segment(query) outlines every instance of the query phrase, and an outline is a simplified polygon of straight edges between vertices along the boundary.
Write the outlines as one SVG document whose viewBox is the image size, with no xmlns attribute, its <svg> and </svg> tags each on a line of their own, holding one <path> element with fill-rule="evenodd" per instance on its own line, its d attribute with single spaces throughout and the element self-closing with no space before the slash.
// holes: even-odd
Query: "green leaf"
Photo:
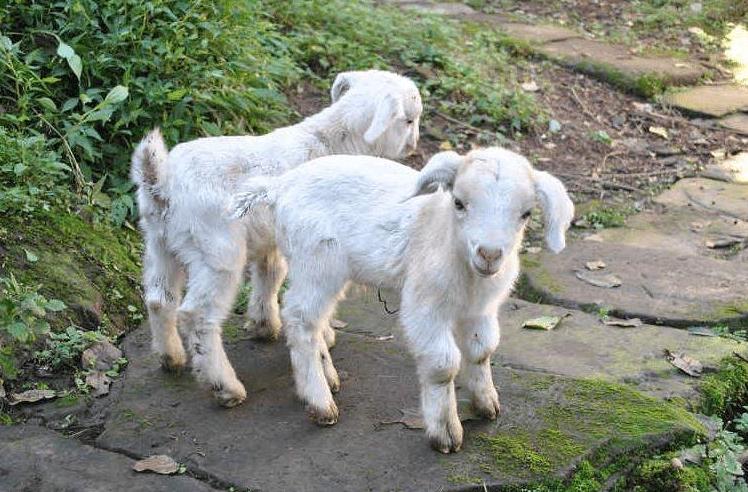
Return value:
<svg viewBox="0 0 748 492">
<path fill-rule="evenodd" d="M 112 104 L 117 104 L 125 100 L 129 96 L 129 91 L 127 87 L 120 85 L 118 85 L 111 89 L 105 98 L 105 102 Z"/>
<path fill-rule="evenodd" d="M 72 47 L 68 45 L 62 41 L 60 41 L 57 50 L 57 54 L 61 57 L 67 59 L 73 56 L 75 56 L 75 52 Z"/>
<path fill-rule="evenodd" d="M 38 101 L 41 106 L 45 109 L 49 110 L 50 111 L 57 111 L 57 107 L 55 103 L 50 98 L 46 97 L 40 97 L 42 98 L 38 98 Z"/>
<path fill-rule="evenodd" d="M 12 337 L 21 342 L 26 342 L 29 338 L 30 333 L 28 327 L 24 323 L 20 322 L 15 322 L 6 326 L 6 330 Z"/>
<path fill-rule="evenodd" d="M 21 176 L 23 173 L 27 168 L 27 166 L 21 163 L 19 163 L 14 166 L 13 171 L 16 176 Z"/>
<path fill-rule="evenodd" d="M 82 62 L 81 58 L 77 55 L 73 55 L 67 59 L 68 64 L 73 72 L 76 76 L 79 81 L 81 76 L 82 70 Z"/>
<path fill-rule="evenodd" d="M 47 321 L 43 320 L 35 320 L 33 328 L 33 332 L 37 335 L 44 335 L 50 332 L 50 325 Z"/>
<path fill-rule="evenodd" d="M 31 251 L 24 249 L 27 261 L 31 262 L 29 263 L 34 263 L 38 261 L 38 256 Z"/>
<path fill-rule="evenodd" d="M 67 308 L 67 307 L 63 301 L 56 299 L 52 299 L 48 301 L 46 305 L 46 309 L 50 311 L 57 312 L 61 311 Z"/>
<path fill-rule="evenodd" d="M 66 112 L 76 107 L 78 103 L 78 99 L 76 98 L 70 98 L 63 103 L 62 108 L 62 112 Z"/>
</svg>

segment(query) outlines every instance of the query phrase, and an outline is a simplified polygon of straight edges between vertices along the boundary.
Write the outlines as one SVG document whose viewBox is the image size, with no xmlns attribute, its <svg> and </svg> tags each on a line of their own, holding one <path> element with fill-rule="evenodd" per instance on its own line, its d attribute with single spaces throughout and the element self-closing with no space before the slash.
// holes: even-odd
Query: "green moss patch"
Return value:
<svg viewBox="0 0 748 492">
<path fill-rule="evenodd" d="M 748 363 L 735 357 L 726 357 L 720 364 L 718 371 L 703 378 L 699 388 L 702 396 L 701 400 L 700 411 L 707 415 L 723 415 L 728 412 L 734 407 L 746 401 L 748 397 Z"/>
</svg>

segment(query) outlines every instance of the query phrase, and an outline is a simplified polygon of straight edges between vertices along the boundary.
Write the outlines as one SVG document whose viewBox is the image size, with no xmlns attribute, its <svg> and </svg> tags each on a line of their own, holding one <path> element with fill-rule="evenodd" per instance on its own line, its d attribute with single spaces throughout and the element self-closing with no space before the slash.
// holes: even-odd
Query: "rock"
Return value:
<svg viewBox="0 0 748 492">
<path fill-rule="evenodd" d="M 37 426 L 27 424 L 14 426 L 0 426 L 0 489 L 11 491 L 31 490 L 41 492 L 64 491 L 91 491 L 110 490 L 162 492 L 206 492 L 216 490 L 193 478 L 182 476 L 135 475 L 130 469 L 134 461 L 123 455 L 85 445 L 76 440 Z"/>
<path fill-rule="evenodd" d="M 748 135 L 748 114 L 742 113 L 738 113 L 730 115 L 724 117 L 719 120 L 719 124 L 724 127 L 737 132 L 744 135 Z"/>
<path fill-rule="evenodd" d="M 748 110 L 748 88 L 737 85 L 711 85 L 693 87 L 681 92 L 667 93 L 663 98 L 664 103 L 695 113 L 704 114 L 715 117 L 720 117 L 732 113 Z"/>
<path fill-rule="evenodd" d="M 86 376 L 85 383 L 94 390 L 93 391 L 92 396 L 97 397 L 105 395 L 109 393 L 109 389 L 112 381 L 104 372 L 98 371 L 92 371 Z"/>
<path fill-rule="evenodd" d="M 695 210 L 700 210 L 714 214 L 722 214 L 743 221 L 748 220 L 748 195 L 744 186 L 732 183 L 728 183 L 702 178 L 687 178 L 679 181 L 670 189 L 655 198 L 655 202 L 667 206 L 689 207 Z"/>
<path fill-rule="evenodd" d="M 435 3 L 415 2 L 413 3 L 404 4 L 403 7 L 410 9 L 425 11 L 432 13 L 450 16 L 471 16 L 478 13 L 468 5 L 457 3 Z"/>
<path fill-rule="evenodd" d="M 570 29 L 554 25 L 542 25 L 508 22 L 502 22 L 495 26 L 502 31 L 515 38 L 533 44 L 541 44 L 557 42 L 573 38 L 581 38 L 580 34 Z"/>
<path fill-rule="evenodd" d="M 122 351 L 105 339 L 93 344 L 81 354 L 81 360 L 82 368 L 93 369 L 100 371 L 107 371 L 111 369 L 117 360 L 122 357 Z"/>
<path fill-rule="evenodd" d="M 716 164 L 713 164 L 707 167 L 702 174 L 705 177 L 733 183 L 748 184 L 748 152 L 742 152 Z"/>
</svg>

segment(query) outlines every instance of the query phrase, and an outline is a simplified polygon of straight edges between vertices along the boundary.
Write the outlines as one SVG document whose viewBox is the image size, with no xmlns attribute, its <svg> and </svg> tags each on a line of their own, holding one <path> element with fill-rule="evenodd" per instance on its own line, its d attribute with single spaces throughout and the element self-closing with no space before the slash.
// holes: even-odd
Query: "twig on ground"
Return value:
<svg viewBox="0 0 748 492">
<path fill-rule="evenodd" d="M 433 110 L 433 113 L 442 118 L 446 120 L 471 130 L 477 133 L 483 133 L 487 131 L 482 129 L 481 129 L 470 124 L 457 119 L 448 115 L 437 110 Z"/>
</svg>

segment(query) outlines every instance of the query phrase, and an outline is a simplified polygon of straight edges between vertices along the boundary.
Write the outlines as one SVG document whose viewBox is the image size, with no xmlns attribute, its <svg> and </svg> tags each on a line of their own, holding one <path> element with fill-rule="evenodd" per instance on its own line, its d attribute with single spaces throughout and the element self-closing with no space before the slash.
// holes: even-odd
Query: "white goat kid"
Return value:
<svg viewBox="0 0 748 492">
<path fill-rule="evenodd" d="M 490 358 L 499 343 L 498 310 L 519 274 L 519 249 L 529 215 L 537 197 L 544 210 L 548 245 L 556 253 L 565 247 L 565 234 L 573 215 L 573 205 L 560 181 L 548 173 L 534 170 L 525 158 L 507 150 L 493 148 L 471 151 L 465 158 L 453 152 L 437 153 L 420 173 L 391 161 L 371 157 L 333 156 L 317 159 L 278 178 L 248 180 L 235 204 L 237 216 L 254 209 L 249 222 L 268 214 L 274 221 L 278 244 L 289 263 L 290 288 L 284 296 L 283 317 L 298 394 L 307 403 L 311 416 L 321 425 L 335 424 L 339 414 L 331 393 L 339 381 L 321 334 L 348 281 L 401 290 L 400 322 L 417 365 L 426 432 L 434 448 L 445 453 L 460 449 L 463 431 L 457 412 L 454 379 L 460 371 L 477 412 L 492 420 L 499 413 L 499 398 L 492 380 Z"/>
<path fill-rule="evenodd" d="M 418 90 L 411 80 L 389 72 L 371 70 L 338 74 L 331 90 L 333 105 L 295 125 L 273 131 L 267 135 L 205 138 L 178 145 L 168 152 L 159 131 L 155 130 L 142 141 L 133 154 L 131 177 L 138 186 L 137 198 L 141 217 L 140 223 L 145 239 L 144 276 L 145 302 L 148 310 L 154 350 L 161 355 L 164 368 L 181 369 L 188 360 L 176 325 L 186 336 L 194 373 L 198 380 L 211 386 L 218 401 L 225 406 L 235 406 L 245 399 L 246 393 L 225 354 L 221 339 L 221 325 L 232 306 L 247 258 L 251 261 L 252 292 L 248 310 L 249 323 L 256 337 L 270 339 L 277 337 L 281 326 L 277 294 L 286 272 L 285 263 L 272 242 L 263 237 L 269 228 L 260 222 L 254 222 L 251 228 L 231 217 L 230 204 L 238 184 L 248 177 L 262 175 L 277 175 L 319 156 L 343 153 L 400 157 L 416 147 L 422 106 Z M 326 333 L 329 343 L 334 343 L 334 332 L 328 326 Z M 186 280 L 186 296 L 181 299 Z"/>
</svg>

